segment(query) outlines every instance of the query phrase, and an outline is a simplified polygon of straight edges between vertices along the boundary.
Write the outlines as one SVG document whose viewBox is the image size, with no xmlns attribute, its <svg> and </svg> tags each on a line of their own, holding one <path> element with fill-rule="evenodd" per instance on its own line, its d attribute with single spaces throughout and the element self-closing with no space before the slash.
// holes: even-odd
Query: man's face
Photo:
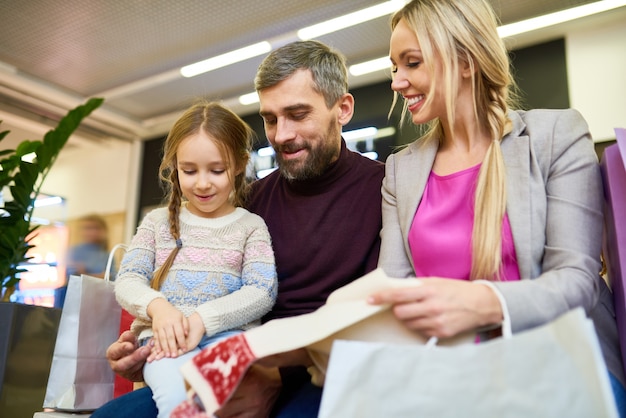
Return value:
<svg viewBox="0 0 626 418">
<path fill-rule="evenodd" d="M 299 70 L 288 78 L 273 86 L 259 91 L 260 103 L 260 114 L 263 118 L 266 135 L 275 151 L 280 172 L 286 178 L 292 180 L 303 180 L 319 176 L 338 158 L 341 146 L 341 125 L 346 122 L 341 122 L 341 99 L 329 109 L 322 95 L 314 90 L 312 76 L 310 70 Z"/>
</svg>

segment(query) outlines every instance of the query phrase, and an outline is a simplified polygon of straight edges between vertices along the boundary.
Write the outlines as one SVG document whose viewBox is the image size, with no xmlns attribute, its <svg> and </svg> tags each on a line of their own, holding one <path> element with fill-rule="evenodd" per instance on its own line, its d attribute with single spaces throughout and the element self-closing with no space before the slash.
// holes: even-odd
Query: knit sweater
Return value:
<svg viewBox="0 0 626 418">
<path fill-rule="evenodd" d="M 267 227 L 260 217 L 240 208 L 225 216 L 218 218 L 205 218 L 194 215 L 183 205 L 180 216 L 180 232 L 183 245 L 159 291 L 152 289 L 150 284 L 153 274 L 165 261 L 176 244 L 169 231 L 168 208 L 157 208 L 145 216 L 134 237 L 122 262 L 115 286 L 115 294 L 120 305 L 136 318 L 130 329 L 141 339 L 152 335 L 151 321 L 146 312 L 148 306 L 155 298 L 163 298 L 167 300 L 187 317 L 196 312 L 200 315 L 209 336 L 222 331 L 236 329 L 247 329 L 259 323 L 260 318 L 272 308 L 276 297 L 277 285 L 274 256 Z"/>
<path fill-rule="evenodd" d="M 267 224 L 274 244 L 280 290 L 275 306 L 264 319 L 287 317 L 311 312 L 323 305 L 331 292 L 376 268 L 380 244 L 379 234 L 381 227 L 381 185 L 384 174 L 384 165 L 348 150 L 343 140 L 340 156 L 320 177 L 303 181 L 288 181 L 277 171 L 262 179 L 254 182 L 247 206 L 249 210 L 261 216 Z"/>
</svg>

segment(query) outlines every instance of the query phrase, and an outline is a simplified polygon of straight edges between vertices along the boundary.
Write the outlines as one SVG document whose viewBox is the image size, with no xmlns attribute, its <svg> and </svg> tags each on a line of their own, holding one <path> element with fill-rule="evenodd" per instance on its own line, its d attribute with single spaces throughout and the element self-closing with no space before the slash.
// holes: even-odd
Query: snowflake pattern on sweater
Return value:
<svg viewBox="0 0 626 418">
<path fill-rule="evenodd" d="M 180 216 L 180 233 L 183 244 L 159 292 L 149 287 L 153 274 L 165 261 L 176 244 L 170 233 L 167 208 L 156 209 L 147 214 L 141 223 L 123 259 L 115 285 L 116 297 L 121 306 L 136 318 L 130 329 L 141 339 L 152 336 L 151 321 L 146 312 L 148 304 L 156 298 L 165 298 L 186 316 L 198 312 L 203 321 L 208 336 L 225 330 L 248 329 L 259 324 L 262 316 L 271 310 L 277 295 L 277 277 L 271 239 L 266 225 L 262 218 L 242 208 L 236 208 L 234 212 L 219 218 L 203 218 L 192 214 L 183 205 Z"/>
</svg>

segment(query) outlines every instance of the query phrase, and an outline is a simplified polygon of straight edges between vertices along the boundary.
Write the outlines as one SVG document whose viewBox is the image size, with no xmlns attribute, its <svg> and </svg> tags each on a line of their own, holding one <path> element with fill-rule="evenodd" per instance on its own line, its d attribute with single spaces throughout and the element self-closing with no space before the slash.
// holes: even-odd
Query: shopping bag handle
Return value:
<svg viewBox="0 0 626 418">
<path fill-rule="evenodd" d="M 503 338 L 508 339 L 512 337 L 511 321 L 508 309 L 508 307 L 504 298 L 500 291 L 495 287 L 493 283 L 485 280 L 477 280 L 473 283 L 485 285 L 491 289 L 498 299 L 499 303 L 500 303 L 503 316 L 503 319 L 501 325 L 501 333 Z M 431 337 L 425 344 L 426 347 L 431 347 L 437 345 L 438 341 L 438 337 Z"/>
<path fill-rule="evenodd" d="M 127 246 L 124 244 L 119 243 L 115 245 L 110 252 L 108 258 L 105 270 L 104 280 L 106 281 L 110 281 L 110 275 L 112 264 L 114 257 L 115 254 L 117 250 L 122 249 L 125 251 L 127 250 Z"/>
</svg>

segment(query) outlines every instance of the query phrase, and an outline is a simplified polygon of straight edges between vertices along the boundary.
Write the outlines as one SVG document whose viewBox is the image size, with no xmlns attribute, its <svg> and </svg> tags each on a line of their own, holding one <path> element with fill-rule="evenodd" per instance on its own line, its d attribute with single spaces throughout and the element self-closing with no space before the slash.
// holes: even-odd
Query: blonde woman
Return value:
<svg viewBox="0 0 626 418">
<path fill-rule="evenodd" d="M 372 296 L 371 303 L 393 303 L 395 315 L 412 329 L 426 336 L 449 337 L 467 330 L 497 328 L 503 317 L 503 309 L 508 309 L 514 332 L 544 324 L 573 308 L 582 307 L 590 313 L 606 287 L 599 275 L 603 217 L 601 176 L 587 124 L 576 110 L 511 111 L 510 91 L 513 84 L 507 52 L 496 30 L 497 20 L 488 2 L 481 0 L 415 0 L 393 15 L 390 49 L 393 77 L 392 86 L 396 99 L 404 101 L 404 111 L 416 125 L 428 124 L 428 133 L 386 160 L 386 176 L 383 182 L 383 226 L 379 264 L 390 277 L 419 277 L 425 285 L 408 290 L 383 292 Z M 619 407 L 624 399 L 623 376 L 620 356 L 605 352 Z"/>
</svg>

